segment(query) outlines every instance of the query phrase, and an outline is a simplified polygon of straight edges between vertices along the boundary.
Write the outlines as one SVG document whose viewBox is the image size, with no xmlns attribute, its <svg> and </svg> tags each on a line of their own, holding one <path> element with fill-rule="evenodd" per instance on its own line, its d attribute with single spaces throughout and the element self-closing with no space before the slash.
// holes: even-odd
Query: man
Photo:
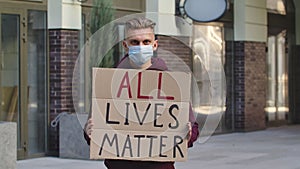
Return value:
<svg viewBox="0 0 300 169">
<path fill-rule="evenodd" d="M 155 23 L 148 19 L 144 18 L 135 18 L 126 22 L 125 28 L 126 38 L 122 43 L 126 53 L 125 57 L 121 60 L 116 68 L 131 69 L 156 70 L 163 71 L 167 70 L 167 66 L 163 60 L 159 58 L 153 58 L 153 52 L 157 50 L 158 42 L 155 38 L 154 31 Z M 104 163 L 108 169 L 174 169 L 174 162 L 164 162 L 142 161 L 120 160 L 116 160 L 106 159 Z M 198 137 L 198 125 L 195 120 L 191 107 L 190 109 L 189 116 L 189 130 L 188 137 L 189 141 L 188 143 L 188 147 L 191 147 L 193 143 Z M 90 141 L 90 137 L 92 130 L 93 123 L 91 119 L 89 119 L 85 127 L 85 137 L 88 143 L 88 145 Z"/>
</svg>

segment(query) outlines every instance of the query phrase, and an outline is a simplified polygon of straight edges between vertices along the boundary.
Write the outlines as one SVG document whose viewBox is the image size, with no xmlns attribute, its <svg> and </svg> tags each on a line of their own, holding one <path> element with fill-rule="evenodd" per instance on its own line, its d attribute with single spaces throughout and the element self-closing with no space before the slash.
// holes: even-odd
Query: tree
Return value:
<svg viewBox="0 0 300 169">
<path fill-rule="evenodd" d="M 107 48 L 110 43 L 114 42 L 115 37 L 113 32 L 110 31 L 114 28 L 112 28 L 107 26 L 107 24 L 114 20 L 114 17 L 115 11 L 112 7 L 112 1 L 110 0 L 93 0 L 93 4 L 90 24 L 90 28 L 91 34 L 95 33 L 104 26 L 106 30 L 108 30 L 105 35 L 99 36 L 103 39 L 93 39 L 93 41 L 95 41 L 94 45 L 92 47 L 92 56 L 91 54 L 92 67 L 113 67 L 114 65 L 114 59 L 113 55 L 114 51 L 112 47 L 106 54 L 101 53 L 103 49 Z M 106 31 L 101 31 L 104 32 Z"/>
</svg>

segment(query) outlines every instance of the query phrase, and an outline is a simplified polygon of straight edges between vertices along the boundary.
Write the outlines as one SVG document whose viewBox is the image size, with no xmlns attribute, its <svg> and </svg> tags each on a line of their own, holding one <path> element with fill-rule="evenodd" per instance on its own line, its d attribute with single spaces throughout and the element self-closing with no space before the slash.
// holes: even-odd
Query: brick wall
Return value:
<svg viewBox="0 0 300 169">
<path fill-rule="evenodd" d="M 74 30 L 49 30 L 49 35 L 50 57 L 49 61 L 50 69 L 50 87 L 49 85 L 50 93 L 49 97 L 50 101 L 50 122 L 59 114 L 63 112 L 67 112 L 74 113 L 74 109 L 72 97 L 72 80 L 73 70 L 78 53 L 78 31 Z M 59 128 L 49 127 L 49 145 L 48 143 L 49 154 L 58 155 L 59 143 Z"/>
<path fill-rule="evenodd" d="M 233 72 L 234 80 L 232 80 L 234 87 L 228 91 L 234 94 L 234 98 L 233 103 L 228 103 L 234 105 L 234 129 L 237 131 L 249 131 L 263 129 L 266 127 L 265 114 L 264 110 L 265 106 L 266 98 L 266 88 L 267 84 L 266 67 L 266 53 L 265 49 L 266 45 L 265 43 L 255 42 L 242 42 L 234 42 L 234 49 Z"/>
<path fill-rule="evenodd" d="M 234 59 L 234 100 L 235 104 L 234 111 L 234 126 L 236 130 L 241 130 L 245 129 L 245 79 L 245 46 L 243 42 L 236 42 L 234 45 L 234 52 L 235 50 Z"/>
<path fill-rule="evenodd" d="M 158 43 L 158 47 L 157 56 L 161 58 L 163 58 L 167 65 L 170 70 L 183 71 L 190 71 L 192 66 L 191 54 L 191 50 L 188 45 L 186 47 L 185 43 L 189 44 L 189 38 L 187 37 L 179 37 L 171 36 L 173 37 L 160 35 L 158 36 L 157 37 Z"/>
<path fill-rule="evenodd" d="M 266 43 L 250 42 L 246 42 L 245 45 L 245 130 L 252 130 L 263 129 L 266 127 L 265 112 L 264 110 L 266 102 L 266 94 L 267 80 L 266 65 L 267 67 L 266 60 Z"/>
<path fill-rule="evenodd" d="M 224 130 L 232 131 L 234 126 L 233 125 L 234 120 L 233 119 L 234 105 L 232 100 L 233 98 L 234 93 L 232 92 L 234 91 L 233 88 L 234 87 L 233 82 L 234 78 L 233 77 L 234 72 L 232 71 L 234 67 L 233 65 L 234 57 L 234 52 L 233 47 L 234 43 L 231 41 L 226 41 L 225 44 L 225 63 L 224 68 L 226 79 L 226 102 L 225 121 L 225 126 L 226 128 Z"/>
</svg>

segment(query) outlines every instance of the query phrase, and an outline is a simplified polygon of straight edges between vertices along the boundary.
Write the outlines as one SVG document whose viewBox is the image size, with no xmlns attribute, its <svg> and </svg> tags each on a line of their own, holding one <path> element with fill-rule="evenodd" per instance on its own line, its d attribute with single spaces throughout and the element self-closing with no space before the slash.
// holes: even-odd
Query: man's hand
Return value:
<svg viewBox="0 0 300 169">
<path fill-rule="evenodd" d="M 191 138 L 192 134 L 192 127 L 191 122 L 188 122 L 187 125 L 188 129 L 187 138 L 188 142 Z"/>
<path fill-rule="evenodd" d="M 91 118 L 90 118 L 87 122 L 85 126 L 85 129 L 84 130 L 89 137 L 91 138 L 92 128 L 94 124 Z"/>
</svg>

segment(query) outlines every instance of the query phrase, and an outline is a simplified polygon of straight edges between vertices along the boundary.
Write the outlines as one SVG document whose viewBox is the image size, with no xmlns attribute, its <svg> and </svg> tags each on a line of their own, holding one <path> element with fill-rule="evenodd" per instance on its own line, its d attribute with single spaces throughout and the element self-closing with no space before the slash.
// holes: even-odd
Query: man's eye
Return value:
<svg viewBox="0 0 300 169">
<path fill-rule="evenodd" d="M 131 43 L 129 44 L 134 45 L 139 45 L 139 41 L 133 40 L 129 42 Z"/>
<path fill-rule="evenodd" d="M 148 45 L 152 42 L 149 40 L 144 40 L 143 43 L 144 45 Z"/>
</svg>

